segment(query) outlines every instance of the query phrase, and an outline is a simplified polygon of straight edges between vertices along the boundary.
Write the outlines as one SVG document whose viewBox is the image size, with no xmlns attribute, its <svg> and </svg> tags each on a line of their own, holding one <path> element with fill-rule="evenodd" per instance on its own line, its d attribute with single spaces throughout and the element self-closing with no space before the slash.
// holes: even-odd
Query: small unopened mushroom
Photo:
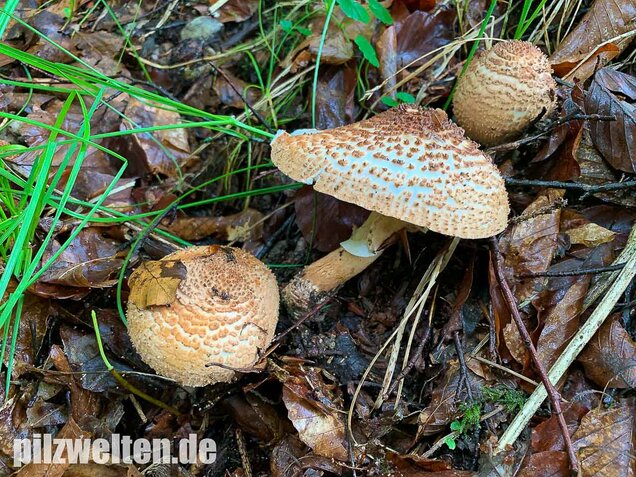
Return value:
<svg viewBox="0 0 636 477">
<path fill-rule="evenodd" d="M 397 231 L 411 225 L 423 227 L 439 233 L 457 237 L 475 239 L 495 235 L 505 228 L 509 211 L 508 199 L 502 177 L 490 158 L 478 149 L 478 145 L 465 137 L 462 129 L 451 122 L 442 110 L 426 110 L 404 105 L 357 123 L 325 131 L 301 130 L 291 133 L 279 132 L 272 142 L 271 160 L 281 171 L 295 180 L 313 185 L 316 190 L 358 205 L 374 212 L 344 245 L 307 267 L 284 288 L 282 297 L 289 311 L 297 315 L 314 307 L 345 282 L 362 271 L 379 257 L 384 243 Z"/>
<path fill-rule="evenodd" d="M 134 271 L 129 280 L 130 292 L 127 315 L 130 338 L 141 358 L 159 374 L 187 386 L 202 386 L 219 382 L 229 382 L 236 376 L 235 370 L 253 367 L 274 336 L 279 310 L 279 292 L 275 277 L 263 263 L 242 249 L 212 245 L 188 248 L 168 255 L 161 260 L 145 262 Z"/>
<path fill-rule="evenodd" d="M 453 108 L 458 123 L 470 138 L 486 146 L 501 144 L 518 138 L 534 121 L 551 112 L 554 107 L 556 98 L 555 92 L 556 84 L 551 75 L 552 70 L 547 57 L 532 43 L 517 40 L 500 42 L 487 51 L 483 51 L 470 63 L 463 76 L 459 78 L 453 102 Z"/>
</svg>

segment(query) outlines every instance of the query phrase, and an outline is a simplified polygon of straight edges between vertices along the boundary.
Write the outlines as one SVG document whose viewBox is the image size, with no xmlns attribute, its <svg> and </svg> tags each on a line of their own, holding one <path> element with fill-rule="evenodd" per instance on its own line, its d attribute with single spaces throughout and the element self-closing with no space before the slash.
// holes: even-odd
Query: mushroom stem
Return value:
<svg viewBox="0 0 636 477">
<path fill-rule="evenodd" d="M 290 281 L 282 291 L 282 300 L 292 316 L 298 317 L 317 306 L 328 298 L 347 281 L 362 272 L 378 258 L 384 250 L 386 241 L 395 233 L 409 225 L 400 220 L 382 215 L 376 212 L 372 212 L 362 226 L 354 231 L 350 239 L 345 242 L 338 248 L 322 258 L 304 268 L 301 272 Z"/>
</svg>

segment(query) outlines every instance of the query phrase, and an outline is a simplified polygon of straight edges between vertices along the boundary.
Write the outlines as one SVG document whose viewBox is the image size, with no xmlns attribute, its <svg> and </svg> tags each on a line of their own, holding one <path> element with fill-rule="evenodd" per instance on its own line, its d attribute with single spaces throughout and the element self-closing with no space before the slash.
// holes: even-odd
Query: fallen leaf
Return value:
<svg viewBox="0 0 636 477">
<path fill-rule="evenodd" d="M 316 125 L 317 129 L 329 129 L 349 124 L 355 121 L 356 115 L 355 91 L 357 83 L 355 67 L 346 65 L 344 67 L 332 68 L 326 68 L 324 72 L 321 69 L 321 74 L 316 90 L 316 102 L 317 106 L 316 117 Z"/>
<path fill-rule="evenodd" d="M 614 315 L 605 322 L 597 332 L 578 358 L 578 360 L 583 366 L 586 376 L 602 388 L 636 388 L 636 343 L 622 325 L 618 315 Z"/>
<path fill-rule="evenodd" d="M 594 409 L 584 416 L 578 429 L 572 436 L 572 442 L 580 463 L 582 476 L 609 477 L 633 477 L 632 461 L 634 424 L 635 414 L 633 399 L 624 399 L 608 409 L 598 408 Z"/>
<path fill-rule="evenodd" d="M 546 452 L 565 451 L 565 446 L 562 432 L 556 414 L 552 416 L 539 424 L 532 430 L 531 443 L 531 447 L 534 455 L 545 455 Z M 590 411 L 588 408 L 575 402 L 563 406 L 563 416 L 567 425 L 570 435 L 578 428 L 581 418 Z"/>
<path fill-rule="evenodd" d="M 219 10 L 215 13 L 214 17 L 222 23 L 231 22 L 242 22 L 248 19 L 257 11 L 259 2 L 256 0 L 229 0 L 223 4 Z"/>
<path fill-rule="evenodd" d="M 533 454 L 526 459 L 522 465 L 522 467 L 516 477 L 568 477 L 571 475 L 569 461 L 566 452 L 562 451 L 547 451 Z"/>
<path fill-rule="evenodd" d="M 591 121 L 590 126 L 591 137 L 595 146 L 612 167 L 628 173 L 636 172 L 636 120 L 636 78 L 609 68 L 603 68 L 596 73 L 585 98 L 585 111 L 589 114 L 596 114 L 615 117 L 616 121 Z"/>
<path fill-rule="evenodd" d="M 338 248 L 341 242 L 350 238 L 354 227 L 358 227 L 363 224 L 370 212 L 354 204 L 344 202 L 327 195 L 314 191 L 312 187 L 306 186 L 296 192 L 295 200 L 296 222 L 306 241 L 322 252 L 329 252 Z"/>
<path fill-rule="evenodd" d="M 580 173 L 579 182 L 584 184 L 596 186 L 609 183 L 619 182 L 621 178 L 619 173 L 610 167 L 594 146 L 591 139 L 588 126 L 584 128 L 583 136 L 576 151 L 576 160 L 580 167 Z M 629 189 L 604 192 L 598 192 L 593 195 L 601 200 L 626 207 L 636 207 L 636 196 Z"/>
<path fill-rule="evenodd" d="M 623 1 L 611 0 L 596 0 L 579 23 L 560 44 L 550 57 L 550 61 L 556 74 L 567 80 L 577 79 L 583 81 L 591 76 L 598 67 L 602 66 L 615 57 L 628 46 L 633 39 L 634 35 L 625 36 L 626 33 L 633 32 L 636 25 L 636 3 L 632 0 Z"/>
<path fill-rule="evenodd" d="M 434 435 L 446 429 L 451 422 L 458 417 L 459 413 L 458 403 L 467 402 L 468 396 L 464 383 L 458 390 L 458 386 L 462 380 L 457 362 L 450 362 L 443 378 L 431 393 L 431 400 L 428 406 L 419 413 L 418 418 L 418 437 Z M 473 397 L 476 399 L 481 395 L 481 388 L 483 381 L 480 377 L 469 371 L 468 378 Z"/>
<path fill-rule="evenodd" d="M 213 217 L 187 217 L 181 216 L 172 220 L 164 219 L 165 224 L 162 224 L 162 228 L 186 240 L 200 240 L 211 235 L 215 235 L 224 240 L 247 242 L 247 241 L 254 242 L 261 240 L 263 232 L 263 214 L 256 210 L 248 208 L 238 213 L 225 216 Z"/>
<path fill-rule="evenodd" d="M 96 227 L 83 228 L 40 278 L 39 282 L 51 285 L 57 285 L 61 287 L 80 288 L 103 288 L 112 286 L 116 281 L 114 276 L 119 270 L 124 259 L 118 255 L 120 243 L 104 234 L 104 229 Z M 42 260 L 43 264 L 60 249 L 59 241 L 54 240 L 44 254 Z"/>
<path fill-rule="evenodd" d="M 520 275 L 542 273 L 548 270 L 557 249 L 561 210 L 559 204 L 565 191 L 549 189 L 540 194 L 523 212 L 514 225 L 505 231 L 499 239 L 499 247 L 503 257 L 503 265 L 505 277 L 518 303 L 526 306 L 543 288 L 546 281 L 545 277 L 521 278 Z M 527 352 L 514 322 L 512 322 L 509 309 L 502 295 L 491 264 L 489 277 L 491 297 L 496 327 L 507 350 L 515 360 L 522 364 L 527 363 Z M 521 307 L 522 318 L 527 318 L 527 312 Z"/>
<path fill-rule="evenodd" d="M 170 304 L 175 301 L 177 290 L 182 280 L 185 279 L 187 272 L 185 265 L 179 260 L 159 260 L 157 261 L 148 261 L 144 262 L 136 269 L 134 274 L 130 276 L 129 283 L 130 293 L 129 298 L 129 302 L 134 303 L 136 307 L 142 310 L 152 306 L 161 306 Z"/>
<path fill-rule="evenodd" d="M 288 366 L 286 370 L 293 373 L 283 384 L 283 401 L 287 409 L 289 418 L 298 432 L 300 439 L 318 455 L 348 462 L 349 456 L 348 446 L 345 437 L 344 415 L 341 411 L 341 399 L 334 394 L 337 386 L 328 386 L 318 368 Z"/>
<path fill-rule="evenodd" d="M 177 177 L 179 173 L 191 166 L 196 159 L 190 152 L 187 128 L 174 128 L 123 136 L 115 139 L 108 143 L 111 148 L 130 160 L 130 169 L 133 174 L 141 174 L 147 171 L 153 174 L 159 174 L 172 178 Z M 121 122 L 120 130 L 124 131 L 136 128 L 145 127 L 176 125 L 182 121 L 179 113 L 155 107 L 131 97 L 124 113 L 127 119 Z"/>
<path fill-rule="evenodd" d="M 568 236 L 572 245 L 579 244 L 588 247 L 595 247 L 604 243 L 612 242 L 616 234 L 613 232 L 605 228 L 593 223 L 590 223 L 573 229 L 568 230 L 566 233 Z"/>
</svg>

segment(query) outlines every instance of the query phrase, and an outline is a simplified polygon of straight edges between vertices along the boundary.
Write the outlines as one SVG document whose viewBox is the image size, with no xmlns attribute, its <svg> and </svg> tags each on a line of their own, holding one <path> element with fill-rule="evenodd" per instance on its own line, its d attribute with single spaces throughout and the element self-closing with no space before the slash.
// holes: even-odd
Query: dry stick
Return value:
<svg viewBox="0 0 636 477">
<path fill-rule="evenodd" d="M 636 227 L 631 231 L 626 248 L 630 253 L 620 255 L 625 260 L 624 267 L 608 290 L 599 304 L 573 338 L 550 370 L 548 376 L 551 382 L 558 382 L 578 355 L 594 335 L 610 313 L 615 305 L 622 296 L 623 292 L 636 276 Z M 545 386 L 539 385 L 534 391 L 520 412 L 513 420 L 500 439 L 496 451 L 501 452 L 514 443 L 531 418 L 543 402 L 546 396 Z"/>
<path fill-rule="evenodd" d="M 493 236 L 490 241 L 495 274 L 503 295 L 523 341 L 539 374 L 541 381 L 546 387 L 553 408 L 553 412 L 557 417 L 563 436 L 566 449 L 571 463 L 571 467 L 574 472 L 578 472 L 579 467 L 576 455 L 574 451 L 567 426 L 562 411 L 560 404 L 560 396 L 552 383 L 549 379 L 543 365 L 539 359 L 535 348 L 518 310 L 516 300 L 508 284 L 504 274 L 501 255 L 496 239 Z"/>
</svg>

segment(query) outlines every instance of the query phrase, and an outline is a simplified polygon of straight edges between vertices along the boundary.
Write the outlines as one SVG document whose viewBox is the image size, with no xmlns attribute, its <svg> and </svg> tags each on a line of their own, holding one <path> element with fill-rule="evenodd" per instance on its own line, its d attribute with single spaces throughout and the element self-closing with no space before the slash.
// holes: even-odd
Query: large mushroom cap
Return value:
<svg viewBox="0 0 636 477">
<path fill-rule="evenodd" d="M 546 56 L 532 43 L 517 40 L 498 43 L 489 50 L 483 52 L 471 62 L 464 74 L 458 81 L 453 103 L 453 109 L 459 125 L 464 128 L 468 136 L 484 145 L 491 146 L 515 139 L 540 116 L 548 113 L 553 109 L 556 99 L 555 90 L 556 84 L 551 75 L 552 69 Z"/>
<path fill-rule="evenodd" d="M 175 252 L 158 261 L 144 262 L 129 278 L 130 292 L 127 315 L 129 333 L 133 344 L 143 360 L 159 374 L 188 386 L 201 386 L 218 382 L 229 382 L 236 373 L 229 368 L 246 368 L 254 365 L 260 354 L 271 342 L 278 319 L 279 293 L 275 277 L 263 263 L 242 249 L 216 246 L 200 246 Z"/>
<path fill-rule="evenodd" d="M 425 110 L 411 106 L 400 106 L 363 121 L 334 129 L 321 131 L 300 131 L 290 134 L 281 131 L 272 142 L 271 160 L 281 171 L 295 180 L 313 185 L 316 190 L 376 212 L 447 235 L 463 238 L 483 238 L 497 234 L 505 228 L 509 211 L 508 199 L 502 177 L 490 158 L 478 149 L 478 145 L 465 137 L 462 130 L 450 121 L 442 110 Z"/>
</svg>

